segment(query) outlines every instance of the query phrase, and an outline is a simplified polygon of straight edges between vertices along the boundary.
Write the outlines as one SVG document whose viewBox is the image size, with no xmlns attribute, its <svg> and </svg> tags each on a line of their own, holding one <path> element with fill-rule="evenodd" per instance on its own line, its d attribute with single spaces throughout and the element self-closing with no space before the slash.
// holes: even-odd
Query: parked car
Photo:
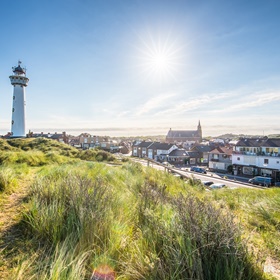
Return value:
<svg viewBox="0 0 280 280">
<path fill-rule="evenodd" d="M 273 183 L 274 183 L 272 178 L 271 177 L 267 177 L 257 176 L 256 177 L 249 179 L 248 182 L 253 184 L 256 185 L 266 186 L 268 187 L 273 185 Z"/>
<path fill-rule="evenodd" d="M 172 173 L 173 176 L 181 179 L 183 180 L 186 178 L 184 176 L 177 173 Z"/>
<path fill-rule="evenodd" d="M 205 186 L 209 186 L 215 183 L 211 181 L 202 181 L 202 184 Z"/>
<path fill-rule="evenodd" d="M 173 165 L 168 162 L 164 161 L 163 163 L 162 161 L 162 164 L 168 167 L 174 167 L 174 165 Z"/>
<path fill-rule="evenodd" d="M 225 187 L 226 185 L 222 183 L 215 183 L 211 185 L 208 187 L 211 189 L 219 189 Z"/>
<path fill-rule="evenodd" d="M 190 171 L 201 173 L 207 174 L 205 173 L 207 173 L 205 169 L 197 166 L 192 166 L 190 169 Z"/>
</svg>

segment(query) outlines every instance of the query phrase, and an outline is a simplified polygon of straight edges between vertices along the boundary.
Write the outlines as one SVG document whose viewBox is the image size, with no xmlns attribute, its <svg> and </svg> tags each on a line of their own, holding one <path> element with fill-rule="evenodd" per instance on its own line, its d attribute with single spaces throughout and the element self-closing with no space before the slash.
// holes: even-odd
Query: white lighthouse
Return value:
<svg viewBox="0 0 280 280">
<path fill-rule="evenodd" d="M 25 88 L 27 85 L 29 80 L 26 76 L 26 69 L 20 66 L 21 62 L 20 60 L 17 67 L 13 67 L 12 69 L 14 74 L 9 77 L 11 81 L 11 83 L 14 87 L 13 94 L 13 101 L 12 116 L 11 133 L 11 137 L 26 137 L 25 124 Z"/>
</svg>

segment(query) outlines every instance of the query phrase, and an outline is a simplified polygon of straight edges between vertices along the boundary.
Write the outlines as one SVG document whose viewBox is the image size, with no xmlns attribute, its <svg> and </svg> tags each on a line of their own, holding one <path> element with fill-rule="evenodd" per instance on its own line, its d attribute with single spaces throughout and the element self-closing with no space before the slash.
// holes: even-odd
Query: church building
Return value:
<svg viewBox="0 0 280 280">
<path fill-rule="evenodd" d="M 202 142 L 202 130 L 200 122 L 200 120 L 197 127 L 197 130 L 172 130 L 171 127 L 167 134 L 166 138 L 166 142 L 169 143 L 175 143 L 193 141 L 198 143 Z"/>
</svg>

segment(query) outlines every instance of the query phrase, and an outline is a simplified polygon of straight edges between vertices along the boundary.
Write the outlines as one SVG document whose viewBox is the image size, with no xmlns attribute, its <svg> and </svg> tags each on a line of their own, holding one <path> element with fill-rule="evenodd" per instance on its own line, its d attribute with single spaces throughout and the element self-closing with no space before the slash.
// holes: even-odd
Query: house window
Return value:
<svg viewBox="0 0 280 280">
<path fill-rule="evenodd" d="M 268 164 L 269 162 L 269 160 L 268 159 L 264 159 L 264 164 Z"/>
<path fill-rule="evenodd" d="M 238 162 L 240 159 L 240 157 L 237 157 Z"/>
</svg>

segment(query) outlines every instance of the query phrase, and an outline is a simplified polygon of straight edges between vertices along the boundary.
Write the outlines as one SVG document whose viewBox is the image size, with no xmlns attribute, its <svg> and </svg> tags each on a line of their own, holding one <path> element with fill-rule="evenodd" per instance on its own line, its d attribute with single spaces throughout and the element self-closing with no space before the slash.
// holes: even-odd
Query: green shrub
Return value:
<svg viewBox="0 0 280 280">
<path fill-rule="evenodd" d="M 9 167 L 4 167 L 0 169 L 0 192 L 6 191 L 10 191 L 13 190 L 14 187 L 17 186 L 18 182 L 16 175 L 13 169 Z"/>
<path fill-rule="evenodd" d="M 110 191 L 101 180 L 95 181 L 74 173 L 63 177 L 58 177 L 54 174 L 36 180 L 31 190 L 34 198 L 31 203 L 30 211 L 25 214 L 27 222 L 31 227 L 35 234 L 39 237 L 43 238 L 54 244 L 64 240 L 69 235 L 76 235 L 82 240 L 84 237 L 86 244 L 82 245 L 86 247 L 94 244 L 95 235 L 99 236 L 98 238 L 106 239 L 106 230 L 101 227 L 106 227 L 106 223 L 103 224 L 104 218 L 106 211 L 110 205 Z"/>
</svg>

